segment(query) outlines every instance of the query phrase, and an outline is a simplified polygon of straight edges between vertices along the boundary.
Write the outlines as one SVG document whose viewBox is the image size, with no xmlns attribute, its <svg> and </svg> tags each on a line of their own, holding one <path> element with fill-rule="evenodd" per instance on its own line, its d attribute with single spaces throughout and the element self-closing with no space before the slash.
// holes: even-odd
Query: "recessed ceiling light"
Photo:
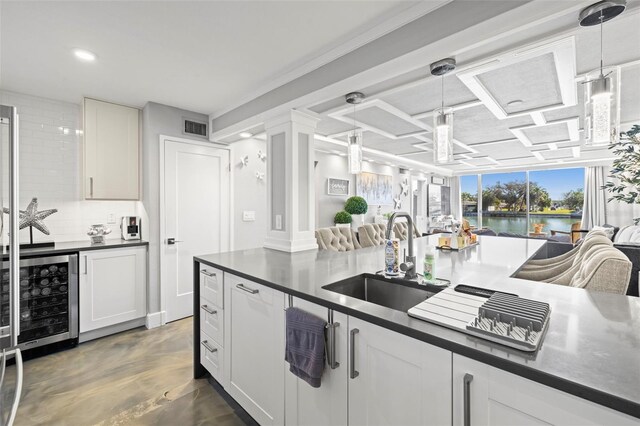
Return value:
<svg viewBox="0 0 640 426">
<path fill-rule="evenodd" d="M 74 49 L 74 51 L 73 52 L 77 59 L 87 62 L 91 62 L 95 61 L 96 57 L 97 56 L 93 53 L 89 51 L 81 49 Z"/>
<path fill-rule="evenodd" d="M 238 135 L 242 138 L 249 138 L 253 136 L 251 133 L 247 132 L 242 132 Z"/>
<path fill-rule="evenodd" d="M 515 100 L 508 102 L 507 106 L 510 107 L 516 106 L 522 104 L 523 102 L 523 100 L 522 100 L 516 99 L 518 100 Z"/>
</svg>

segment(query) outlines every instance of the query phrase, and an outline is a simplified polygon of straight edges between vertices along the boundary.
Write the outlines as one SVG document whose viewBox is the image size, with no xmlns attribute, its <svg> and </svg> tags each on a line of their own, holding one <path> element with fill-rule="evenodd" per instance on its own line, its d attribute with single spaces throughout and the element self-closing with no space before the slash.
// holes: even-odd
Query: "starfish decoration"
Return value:
<svg viewBox="0 0 640 426">
<path fill-rule="evenodd" d="M 394 210 L 399 210 L 401 207 L 401 201 L 400 197 L 393 199 L 394 205 Z"/>
<path fill-rule="evenodd" d="M 409 180 L 405 179 L 400 183 L 401 189 L 401 194 L 405 196 L 409 195 L 408 194 L 408 181 Z"/>
<path fill-rule="evenodd" d="M 33 198 L 25 210 L 20 210 L 19 215 L 20 216 L 19 229 L 23 229 L 27 227 L 33 227 L 40 231 L 46 235 L 50 235 L 50 232 L 48 228 L 42 221 L 49 216 L 57 212 L 57 209 L 51 209 L 42 211 L 38 211 L 38 202 L 37 198 Z M 9 209 L 3 208 L 4 214 L 9 214 Z"/>
</svg>

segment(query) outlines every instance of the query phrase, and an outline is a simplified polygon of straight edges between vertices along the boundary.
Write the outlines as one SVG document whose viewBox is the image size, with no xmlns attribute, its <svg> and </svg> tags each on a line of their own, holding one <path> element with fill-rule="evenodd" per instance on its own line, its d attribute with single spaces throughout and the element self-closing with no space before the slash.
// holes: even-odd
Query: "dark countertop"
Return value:
<svg viewBox="0 0 640 426">
<path fill-rule="evenodd" d="M 515 293 L 520 296 L 549 303 L 552 309 L 549 327 L 539 352 L 526 353 L 414 318 L 405 313 L 326 290 L 322 286 L 365 273 L 375 273 L 383 268 L 384 247 L 375 247 L 346 252 L 312 251 L 288 253 L 263 248 L 199 256 L 194 260 L 310 301 L 348 314 L 549 386 L 631 415 L 640 418 L 640 299 L 561 286 L 511 278 L 524 262 L 544 246 L 545 241 L 481 236 L 479 246 L 460 252 L 436 252 L 436 277 L 450 279 L 453 285 L 462 283 Z M 428 242 L 435 246 L 437 235 L 418 239 L 415 244 L 417 259 L 422 259 Z M 418 273 L 422 273 L 422 262 L 418 260 Z M 402 242 L 401 250 L 407 245 Z"/>
<path fill-rule="evenodd" d="M 107 239 L 104 244 L 98 244 L 92 245 L 88 237 L 86 240 L 69 242 L 58 242 L 52 247 L 34 248 L 28 249 L 22 248 L 20 251 L 20 256 L 23 257 L 35 255 L 39 256 L 54 255 L 65 253 L 85 251 L 122 248 L 141 246 L 147 246 L 149 242 L 141 240 L 130 240 L 126 241 L 121 239 Z M 5 252 L 1 255 L 3 259 L 8 258 L 8 253 L 5 248 Z"/>
</svg>

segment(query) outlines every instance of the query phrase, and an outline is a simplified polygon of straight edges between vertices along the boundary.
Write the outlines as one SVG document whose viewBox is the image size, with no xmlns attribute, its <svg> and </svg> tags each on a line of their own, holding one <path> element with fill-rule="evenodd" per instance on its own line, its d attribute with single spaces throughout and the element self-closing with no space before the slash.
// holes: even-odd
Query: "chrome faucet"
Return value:
<svg viewBox="0 0 640 426">
<path fill-rule="evenodd" d="M 404 262 L 400 265 L 400 269 L 405 272 L 405 279 L 413 279 L 417 277 L 416 268 L 416 259 L 414 255 L 413 239 L 414 237 L 414 224 L 410 215 L 405 212 L 394 212 L 389 218 L 387 226 L 386 239 L 390 239 L 394 221 L 396 217 L 403 217 L 407 219 L 408 227 L 408 256 L 405 256 Z"/>
</svg>

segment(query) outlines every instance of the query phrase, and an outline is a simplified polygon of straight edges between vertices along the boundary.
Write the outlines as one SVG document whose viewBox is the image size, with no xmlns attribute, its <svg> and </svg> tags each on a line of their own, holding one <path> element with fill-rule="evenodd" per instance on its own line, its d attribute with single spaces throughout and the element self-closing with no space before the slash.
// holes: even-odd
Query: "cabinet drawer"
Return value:
<svg viewBox="0 0 640 426">
<path fill-rule="evenodd" d="M 228 282 L 228 289 L 234 294 L 244 296 L 253 303 L 257 303 L 267 305 L 273 305 L 273 301 L 274 295 L 277 291 L 271 288 L 237 276 L 229 274 L 226 274 L 225 278 Z"/>
<path fill-rule="evenodd" d="M 211 338 L 221 346 L 224 346 L 223 334 L 224 326 L 223 328 L 224 319 L 223 310 L 214 305 L 210 305 L 205 299 L 201 299 L 200 310 L 200 330 Z"/>
<path fill-rule="evenodd" d="M 220 308 L 223 308 L 223 275 L 221 270 L 209 267 L 202 267 L 200 274 L 200 296 Z"/>
<path fill-rule="evenodd" d="M 201 332 L 201 341 L 200 362 L 212 376 L 215 379 L 219 382 L 221 382 L 223 377 L 223 351 L 221 346 L 205 333 Z"/>
</svg>

